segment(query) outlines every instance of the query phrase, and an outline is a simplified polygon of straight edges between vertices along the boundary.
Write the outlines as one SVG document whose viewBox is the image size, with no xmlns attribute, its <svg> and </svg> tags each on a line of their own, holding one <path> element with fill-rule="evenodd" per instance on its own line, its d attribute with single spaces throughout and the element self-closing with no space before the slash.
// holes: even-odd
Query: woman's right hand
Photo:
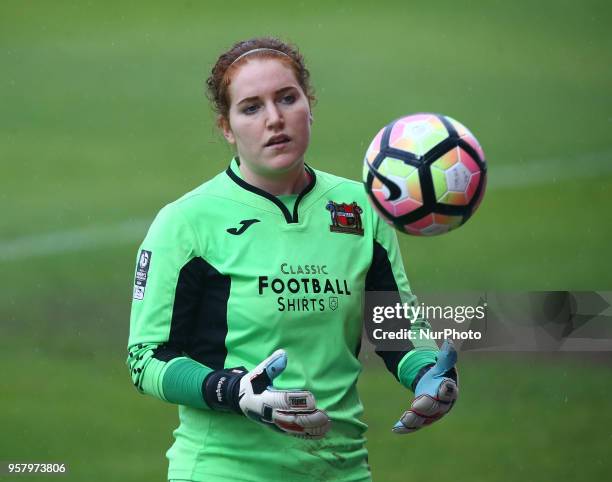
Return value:
<svg viewBox="0 0 612 482">
<path fill-rule="evenodd" d="M 325 411 L 317 409 L 314 395 L 308 390 L 278 390 L 273 387 L 273 380 L 285 370 L 287 363 L 287 353 L 280 348 L 264 360 L 252 370 L 246 373 L 241 369 L 222 370 L 212 373 L 205 382 L 206 401 L 211 408 L 225 410 L 230 409 L 245 414 L 248 418 L 278 431 L 306 439 L 322 439 L 330 428 L 331 422 Z"/>
</svg>

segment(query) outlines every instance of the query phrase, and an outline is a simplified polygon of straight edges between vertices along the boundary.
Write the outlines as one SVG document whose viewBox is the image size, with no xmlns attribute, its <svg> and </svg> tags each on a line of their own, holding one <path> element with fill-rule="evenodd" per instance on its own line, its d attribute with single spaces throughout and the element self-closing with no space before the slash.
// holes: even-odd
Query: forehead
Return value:
<svg viewBox="0 0 612 482">
<path fill-rule="evenodd" d="M 292 86 L 300 88 L 293 69 L 277 59 L 252 59 L 240 66 L 232 75 L 228 91 L 229 91 L 231 102 L 238 102 L 242 99 L 249 97 L 261 96 L 274 93 L 278 90 L 287 87 Z"/>
</svg>

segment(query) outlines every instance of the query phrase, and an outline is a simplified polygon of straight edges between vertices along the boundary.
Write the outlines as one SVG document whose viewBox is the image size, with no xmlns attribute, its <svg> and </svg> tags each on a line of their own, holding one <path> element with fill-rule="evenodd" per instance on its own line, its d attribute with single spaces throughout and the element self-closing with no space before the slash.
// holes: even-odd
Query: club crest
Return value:
<svg viewBox="0 0 612 482">
<path fill-rule="evenodd" d="M 362 208 L 355 202 L 349 204 L 345 203 L 337 203 L 331 200 L 326 204 L 326 209 L 330 211 L 331 219 L 330 231 L 334 232 L 359 235 L 363 236 L 364 232 L 362 224 L 361 215 L 363 212 Z"/>
</svg>

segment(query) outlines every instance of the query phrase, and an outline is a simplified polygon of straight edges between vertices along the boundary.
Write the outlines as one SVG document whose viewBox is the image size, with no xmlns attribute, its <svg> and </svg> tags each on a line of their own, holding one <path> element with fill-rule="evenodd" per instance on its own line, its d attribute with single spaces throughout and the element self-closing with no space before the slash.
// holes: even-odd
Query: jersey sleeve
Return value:
<svg viewBox="0 0 612 482">
<path fill-rule="evenodd" d="M 195 232 L 176 205 L 167 205 L 156 217 L 138 251 L 131 312 L 127 362 L 134 386 L 141 392 L 172 403 L 178 403 L 207 409 L 202 392 L 202 384 L 211 369 L 185 355 L 189 334 L 193 321 L 192 310 L 198 303 L 198 290 L 191 285 L 197 285 L 199 280 L 185 272 L 189 265 L 189 261 L 200 255 L 202 250 Z M 181 297 L 180 310 L 174 306 L 177 296 Z"/>
<path fill-rule="evenodd" d="M 383 291 L 396 293 L 401 302 L 417 306 L 417 299 L 412 293 L 404 268 L 395 230 L 375 215 L 374 225 L 375 231 L 372 261 L 366 277 L 366 291 Z M 383 350 L 376 346 L 376 352 L 383 360 L 387 368 L 405 387 L 412 389 L 412 384 L 416 376 L 422 368 L 435 363 L 438 350 L 437 346 L 433 340 L 417 338 L 421 329 L 431 328 L 427 320 L 419 318 L 412 321 L 410 329 L 415 334 L 412 340 L 405 340 L 407 348 L 399 351 Z"/>
</svg>

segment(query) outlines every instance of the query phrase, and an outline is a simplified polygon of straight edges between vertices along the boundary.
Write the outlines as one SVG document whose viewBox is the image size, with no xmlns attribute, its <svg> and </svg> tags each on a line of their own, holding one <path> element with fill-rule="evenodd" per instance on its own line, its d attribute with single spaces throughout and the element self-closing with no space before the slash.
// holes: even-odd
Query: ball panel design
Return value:
<svg viewBox="0 0 612 482">
<path fill-rule="evenodd" d="M 389 224 L 393 226 L 393 224 L 390 220 L 392 214 L 383 210 L 376 205 L 377 204 L 372 203 L 372 207 L 373 207 L 375 212 L 380 216 L 382 220 Z"/>
<path fill-rule="evenodd" d="M 414 153 L 418 150 L 415 145 L 414 141 L 408 138 L 404 137 L 400 137 L 392 143 L 391 147 L 402 150 L 406 152 Z"/>
<path fill-rule="evenodd" d="M 406 226 L 410 226 L 413 229 L 421 230 L 426 228 L 432 224 L 434 223 L 434 215 L 433 213 L 425 216 L 417 221 L 413 222 Z"/>
<path fill-rule="evenodd" d="M 405 124 L 404 119 L 399 119 L 394 125 L 390 132 L 389 141 L 389 147 L 403 150 L 407 152 L 415 153 L 415 140 L 411 138 L 404 135 L 404 130 Z"/>
<path fill-rule="evenodd" d="M 393 214 L 397 217 L 407 214 L 421 207 L 423 203 L 413 199 L 407 198 L 400 201 L 396 202 L 394 206 L 393 205 L 394 212 Z"/>
<path fill-rule="evenodd" d="M 468 204 L 468 199 L 466 194 L 462 192 L 455 192 L 449 191 L 439 199 L 439 202 L 450 205 L 460 206 L 464 206 Z"/>
<path fill-rule="evenodd" d="M 418 229 L 413 228 L 409 225 L 405 225 L 402 229 L 401 227 L 401 231 L 407 234 L 415 235 L 416 236 L 420 236 L 422 235 L 420 230 Z"/>
<path fill-rule="evenodd" d="M 382 183 L 379 179 L 374 177 L 371 184 L 371 190 L 374 191 L 381 191 L 383 188 L 384 187 Z"/>
<path fill-rule="evenodd" d="M 440 225 L 433 223 L 433 224 L 421 230 L 420 234 L 426 236 L 431 236 L 436 235 L 443 234 L 449 231 L 451 228 L 447 226 Z"/>
<path fill-rule="evenodd" d="M 422 204 L 423 200 L 422 196 L 422 192 L 419 175 L 419 171 L 416 169 L 408 176 L 407 181 L 408 193 L 411 198 L 417 201 Z"/>
<path fill-rule="evenodd" d="M 448 190 L 446 179 L 445 171 L 436 167 L 432 167 L 431 171 L 434 188 L 434 192 L 437 200 L 440 202 Z"/>
<path fill-rule="evenodd" d="M 470 181 L 466 190 L 466 194 L 468 203 L 471 201 L 477 189 L 480 182 L 481 177 L 481 173 L 480 172 L 472 174 Z"/>
<path fill-rule="evenodd" d="M 391 200 L 389 198 L 391 194 L 388 187 L 376 178 L 372 183 L 372 192 L 382 207 L 394 216 L 398 217 L 409 213 L 422 206 L 422 192 L 420 184 L 418 169 L 397 159 L 390 157 L 386 157 L 381 163 L 377 171 L 400 189 L 400 194 L 397 199 Z"/>
<path fill-rule="evenodd" d="M 456 130 L 459 137 L 470 145 L 477 153 L 481 160 L 485 160 L 484 152 L 475 136 L 471 132 L 468 128 L 458 121 L 448 116 L 445 116 L 447 120 L 451 123 Z"/>
<path fill-rule="evenodd" d="M 458 146 L 448 152 L 432 163 L 432 167 L 436 167 L 440 169 L 444 170 L 448 169 L 458 162 L 459 162 L 460 158 L 460 150 Z"/>
<path fill-rule="evenodd" d="M 458 148 L 458 152 L 460 153 L 460 159 L 462 164 L 472 173 L 478 173 L 481 169 L 477 162 L 473 159 L 469 153 L 462 149 Z"/>
<path fill-rule="evenodd" d="M 482 173 L 481 176 L 482 177 L 481 182 L 482 183 L 480 192 L 472 210 L 472 213 L 476 211 L 480 205 L 484 196 L 484 194 L 486 190 L 487 181 L 487 177 L 486 173 Z"/>
<path fill-rule="evenodd" d="M 486 184 L 486 170 L 484 153 L 477 140 L 465 126 L 454 119 L 433 114 L 422 113 L 397 119 L 388 130 L 389 140 L 388 147 L 395 150 L 386 152 L 387 145 L 382 147 L 385 157 L 381 155 L 381 144 L 387 128 L 381 129 L 368 148 L 364 161 L 363 177 L 374 208 L 384 221 L 405 233 L 422 236 L 442 234 L 462 225 L 478 207 L 483 198 Z M 458 141 L 456 146 L 436 159 L 431 157 L 451 146 Z M 424 202 L 423 191 L 434 194 Z M 383 177 L 382 181 L 374 175 L 375 171 Z M 443 142 L 441 149 L 431 150 Z M 374 169 L 373 164 L 376 159 L 380 161 Z M 392 192 L 395 199 L 388 200 Z M 429 152 L 429 156 L 418 158 Z M 451 126 L 447 132 L 445 125 Z"/>
<path fill-rule="evenodd" d="M 475 150 L 478 155 L 479 156 L 481 161 L 485 162 L 485 155 L 483 150 L 476 138 L 470 133 L 467 134 L 461 137 L 461 140 L 466 142 L 467 144 L 471 146 L 473 150 Z"/>
<path fill-rule="evenodd" d="M 406 178 L 417 169 L 415 167 L 405 163 L 401 160 L 396 159 L 392 157 L 386 157 L 379 166 L 378 171 L 386 177 L 394 176 L 404 178 Z"/>
<path fill-rule="evenodd" d="M 469 182 L 472 174 L 468 169 L 463 163 L 459 162 L 448 169 L 445 173 L 446 177 L 446 181 L 449 191 L 464 193 L 465 192 Z"/>
<path fill-rule="evenodd" d="M 444 116 L 451 124 L 457 132 L 458 136 L 462 137 L 466 135 L 471 135 L 470 131 L 461 123 L 455 119 L 449 116 Z"/>
<path fill-rule="evenodd" d="M 388 192 L 384 187 L 377 189 L 372 188 L 372 194 L 376 199 L 383 209 L 384 209 L 391 215 L 395 215 L 392 203 L 387 200 L 388 196 Z"/>
<path fill-rule="evenodd" d="M 389 143 L 390 147 L 404 150 L 420 156 L 423 155 L 440 142 L 448 137 L 448 133 L 442 122 L 435 116 L 428 114 L 419 114 L 399 119 L 394 125 L 391 131 Z"/>
<path fill-rule="evenodd" d="M 411 234 L 428 236 L 429 235 L 435 235 L 444 233 L 460 225 L 462 221 L 462 216 L 448 216 L 435 213 L 432 213 L 415 222 L 405 225 L 404 230 Z"/>
</svg>

